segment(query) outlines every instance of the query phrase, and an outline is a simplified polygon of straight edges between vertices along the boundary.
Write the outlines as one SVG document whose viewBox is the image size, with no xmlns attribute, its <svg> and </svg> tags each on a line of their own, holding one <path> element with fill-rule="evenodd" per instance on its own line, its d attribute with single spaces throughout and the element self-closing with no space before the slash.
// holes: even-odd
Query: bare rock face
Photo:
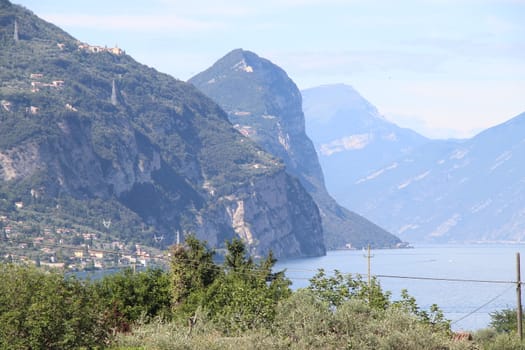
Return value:
<svg viewBox="0 0 525 350">
<path fill-rule="evenodd" d="M 65 221 L 101 230 L 101 221 L 112 220 L 111 234 L 123 241 L 154 245 L 153 237 L 163 236 L 163 246 L 173 243 L 177 231 L 207 240 L 213 247 L 222 247 L 227 239 L 240 236 L 255 254 L 266 254 L 272 249 L 277 257 L 319 256 L 326 253 L 319 212 L 314 202 L 298 181 L 288 175 L 280 161 L 237 132 L 220 107 L 192 86 L 140 64 L 120 50 L 101 49 L 78 41 L 56 27 L 39 19 L 30 12 L 6 1 L 0 15 L 0 61 L 11 68 L 0 72 L 0 212 L 13 210 L 15 202 L 23 201 L 26 208 L 46 219 Z M 12 30 L 16 18 L 19 41 L 14 41 Z"/>
<path fill-rule="evenodd" d="M 326 254 L 324 243 L 320 216 L 314 201 L 296 179 L 281 171 L 270 177 L 259 178 L 237 189 L 235 193 L 217 198 L 215 207 L 203 214 L 203 221 L 206 216 L 219 217 L 224 218 L 222 224 L 233 228 L 234 233 L 246 242 L 256 255 L 266 255 L 271 249 L 276 256 L 296 257 L 305 256 L 317 256 Z M 216 239 L 221 236 L 219 226 L 212 224 L 202 224 L 200 234 L 210 239 Z"/>
<path fill-rule="evenodd" d="M 340 206 L 328 193 L 325 187 L 323 174 L 312 142 L 305 133 L 305 123 L 301 95 L 296 85 L 281 68 L 251 52 L 238 49 L 229 53 L 218 61 L 213 66 L 188 81 L 194 85 L 218 103 L 228 114 L 228 118 L 239 132 L 253 140 L 266 151 L 283 160 L 289 173 L 296 177 L 314 199 L 320 211 L 328 248 L 339 248 L 349 245 L 360 248 L 369 244 L 375 247 L 389 247 L 401 242 L 398 238 L 362 217 Z"/>
</svg>

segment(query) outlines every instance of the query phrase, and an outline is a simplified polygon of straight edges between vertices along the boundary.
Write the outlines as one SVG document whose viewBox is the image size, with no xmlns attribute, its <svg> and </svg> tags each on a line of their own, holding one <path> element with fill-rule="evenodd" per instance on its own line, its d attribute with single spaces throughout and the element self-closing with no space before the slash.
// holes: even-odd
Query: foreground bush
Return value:
<svg viewBox="0 0 525 350">
<path fill-rule="evenodd" d="M 62 274 L 45 272 L 32 267 L 17 266 L 10 264 L 0 264 L 0 349 L 70 349 L 103 347 L 109 339 L 103 311 L 100 307 L 91 288 L 86 287 L 83 283 L 75 279 L 65 279 Z"/>
<path fill-rule="evenodd" d="M 166 350 L 171 349 L 283 349 L 345 349 L 375 350 L 380 349 L 403 350 L 471 350 L 478 349 L 472 341 L 454 342 L 447 332 L 434 330 L 415 317 L 398 308 L 390 308 L 383 311 L 371 308 L 365 302 L 357 300 L 345 302 L 335 312 L 331 312 L 327 303 L 316 298 L 310 290 L 300 290 L 278 305 L 274 326 L 270 329 L 263 328 L 248 330 L 235 336 L 225 336 L 222 329 L 213 322 L 202 316 L 191 332 L 184 325 L 173 322 L 164 322 L 160 320 L 138 326 L 132 334 L 119 334 L 114 349 Z"/>
<path fill-rule="evenodd" d="M 500 333 L 494 328 L 486 328 L 478 331 L 474 333 L 474 339 L 476 343 L 481 347 L 478 348 L 485 350 L 521 350 L 525 349 L 525 344 L 521 342 L 518 337 L 516 332 L 512 331 L 508 333 Z"/>
<path fill-rule="evenodd" d="M 212 350 L 229 349 L 233 350 L 246 349 L 284 349 L 284 343 L 280 344 L 277 338 L 271 337 L 267 331 L 257 331 L 253 330 L 247 331 L 239 335 L 228 337 L 223 335 L 222 330 L 215 327 L 215 323 L 209 321 L 200 320 L 193 328 L 191 333 L 188 332 L 188 328 L 176 322 L 166 322 L 160 319 L 138 326 L 132 334 L 118 334 L 113 349 L 126 350 L 164 350 L 187 349 L 201 349 Z"/>
<path fill-rule="evenodd" d="M 223 264 L 219 265 L 213 261 L 214 253 L 206 248 L 205 244 L 192 237 L 187 237 L 184 246 L 175 246 L 172 251 L 171 272 L 172 276 L 173 304 L 174 317 L 183 322 L 196 322 L 202 315 L 219 327 L 223 334 L 231 335 L 261 328 L 269 328 L 273 322 L 278 302 L 290 295 L 291 291 L 289 287 L 291 283 L 282 272 L 273 273 L 272 269 L 276 261 L 271 253 L 266 258 L 256 262 L 249 255 L 245 244 L 239 239 L 235 239 L 230 242 L 226 242 L 227 250 Z"/>
<path fill-rule="evenodd" d="M 357 299 L 350 299 L 340 304 L 338 308 L 332 309 L 329 303 L 319 298 L 311 290 L 299 290 L 279 306 L 274 331 L 289 348 L 298 349 L 330 348 L 337 349 L 430 349 L 462 349 L 469 344 L 452 343 L 448 332 L 435 330 L 431 324 L 423 322 L 417 317 L 397 307 L 388 307 L 384 309 L 380 309 L 370 306 L 367 302 Z"/>
<path fill-rule="evenodd" d="M 148 318 L 159 317 L 170 319 L 171 315 L 171 302 L 172 298 L 169 273 L 160 268 L 149 268 L 144 271 L 136 273 L 129 268 L 117 273 L 106 276 L 102 279 L 92 283 L 97 299 L 105 310 L 106 317 L 111 327 L 112 333 L 119 331 L 128 331 L 133 323 L 144 317 Z"/>
</svg>

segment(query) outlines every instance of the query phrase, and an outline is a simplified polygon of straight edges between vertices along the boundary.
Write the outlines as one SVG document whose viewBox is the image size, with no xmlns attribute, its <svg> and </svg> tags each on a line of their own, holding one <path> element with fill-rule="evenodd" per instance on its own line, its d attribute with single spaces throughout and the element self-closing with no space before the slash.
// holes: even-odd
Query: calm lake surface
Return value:
<svg viewBox="0 0 525 350">
<path fill-rule="evenodd" d="M 522 270 L 525 271 L 525 244 L 475 244 L 471 245 L 415 245 L 415 249 L 394 249 L 372 250 L 371 269 L 372 275 L 378 275 L 383 290 L 391 291 L 393 300 L 399 299 L 401 289 L 407 289 L 410 295 L 415 297 L 419 306 L 426 311 L 434 302 L 443 310 L 447 319 L 451 320 L 453 330 L 474 330 L 487 327 L 490 321 L 489 313 L 506 308 L 515 308 L 517 300 L 516 293 L 516 283 L 495 283 L 423 280 L 408 278 L 385 277 L 389 276 L 397 276 L 448 279 L 460 279 L 493 281 L 516 281 L 516 253 L 519 252 L 522 257 Z M 366 252 L 362 251 L 341 250 L 328 252 L 325 257 L 279 261 L 276 266 L 276 270 L 286 269 L 286 275 L 292 280 L 294 289 L 305 287 L 309 284 L 308 280 L 322 267 L 329 274 L 336 269 L 344 273 L 361 274 L 366 280 L 367 272 Z"/>
</svg>

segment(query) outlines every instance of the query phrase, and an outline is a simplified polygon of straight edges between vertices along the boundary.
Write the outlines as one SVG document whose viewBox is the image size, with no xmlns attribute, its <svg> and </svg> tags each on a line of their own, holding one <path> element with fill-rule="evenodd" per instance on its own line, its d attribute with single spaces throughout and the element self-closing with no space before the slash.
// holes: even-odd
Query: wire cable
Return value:
<svg viewBox="0 0 525 350">
<path fill-rule="evenodd" d="M 473 315 L 486 306 L 490 304 L 502 296 L 506 293 L 511 289 L 513 288 L 513 286 L 509 286 L 511 287 L 506 288 L 503 292 L 497 295 L 496 296 L 472 311 L 461 317 L 451 322 L 451 326 Z"/>
<path fill-rule="evenodd" d="M 409 279 L 416 280 L 442 281 L 451 282 L 457 282 L 480 283 L 504 284 L 516 284 L 516 281 L 492 280 L 484 280 L 470 279 L 450 278 L 428 277 L 409 276 L 391 275 L 385 275 L 377 274 L 376 277 L 383 278 Z M 522 284 L 525 282 L 521 282 Z"/>
</svg>

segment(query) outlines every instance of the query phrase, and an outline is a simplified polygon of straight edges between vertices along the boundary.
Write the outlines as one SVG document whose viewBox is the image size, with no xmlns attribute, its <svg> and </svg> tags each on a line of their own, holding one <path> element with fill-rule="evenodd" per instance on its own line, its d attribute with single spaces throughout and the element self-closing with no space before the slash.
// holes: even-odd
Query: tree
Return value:
<svg viewBox="0 0 525 350">
<path fill-rule="evenodd" d="M 214 252 L 208 249 L 205 242 L 201 242 L 193 236 L 188 236 L 185 241 L 185 245 L 174 245 L 171 251 L 172 256 L 170 264 L 171 270 L 172 301 L 174 310 L 177 316 L 184 318 L 194 316 L 195 312 L 200 305 L 206 290 L 213 282 L 220 271 L 220 267 L 215 264 L 213 260 Z"/>
<path fill-rule="evenodd" d="M 289 296 L 291 292 L 289 288 L 290 281 L 286 279 L 283 272 L 272 273 L 272 269 L 276 261 L 271 252 L 266 258 L 257 263 L 248 255 L 245 244 L 239 239 L 235 239 L 230 242 L 226 242 L 227 252 L 223 265 L 218 265 L 213 262 L 213 252 L 206 248 L 205 243 L 199 241 L 193 237 L 188 237 L 184 245 L 176 245 L 172 250 L 171 267 L 174 309 L 176 315 L 185 320 L 190 319 L 192 325 L 196 320 L 196 316 L 199 311 L 226 333 L 237 332 L 260 327 L 269 327 L 275 316 L 276 305 L 280 300 Z"/>
<path fill-rule="evenodd" d="M 450 321 L 445 318 L 443 311 L 439 308 L 437 304 L 432 304 L 428 312 L 420 308 L 417 304 L 415 298 L 409 295 L 407 290 L 403 289 L 401 292 L 401 299 L 394 302 L 392 306 L 395 308 L 399 308 L 403 311 L 409 314 L 415 316 L 420 322 L 430 325 L 434 329 L 438 329 L 446 332 L 450 332 Z"/>
<path fill-rule="evenodd" d="M 332 309 L 337 309 L 352 300 L 356 300 L 366 302 L 367 306 L 375 310 L 398 310 L 405 314 L 415 318 L 418 322 L 429 326 L 433 329 L 448 332 L 450 331 L 450 321 L 445 318 L 441 309 L 436 304 L 432 304 L 429 311 L 421 310 L 414 297 L 410 296 L 406 290 L 402 291 L 400 300 L 396 301 L 391 301 L 391 292 L 384 292 L 376 278 L 372 278 L 369 286 L 360 276 L 353 277 L 349 274 L 345 275 L 335 269 L 333 276 L 327 276 L 324 270 L 320 269 L 318 273 L 310 280 L 309 290 L 321 300 L 328 303 Z"/>
<path fill-rule="evenodd" d="M 516 309 L 510 309 L 506 308 L 508 309 L 504 309 L 490 313 L 491 321 L 489 326 L 493 328 L 499 333 L 508 333 L 513 332 L 517 330 L 517 322 Z"/>
<path fill-rule="evenodd" d="M 350 274 L 343 274 L 339 271 L 335 270 L 333 276 L 328 276 L 323 269 L 319 269 L 317 274 L 310 279 L 310 285 L 307 287 L 321 299 L 329 303 L 332 307 L 336 308 L 345 302 L 351 299 L 357 299 L 367 301 L 370 306 L 377 309 L 385 309 L 390 303 L 390 292 L 383 292 L 379 283 L 376 278 L 372 278 L 370 286 L 364 281 L 360 275 L 354 277 Z"/>
<path fill-rule="evenodd" d="M 32 267 L 17 266 L 3 263 L 0 267 L 0 318 L 0 349 L 70 349 L 104 347 L 109 337 L 103 318 L 103 312 L 90 286 L 72 278 L 65 279 L 62 274 L 45 272 Z"/>
<path fill-rule="evenodd" d="M 250 329 L 265 328 L 270 328 L 275 316 L 276 308 L 279 301 L 288 297 L 291 293 L 289 286 L 291 282 L 284 276 L 284 272 L 273 273 L 272 269 L 276 261 L 271 253 L 262 261 L 255 263 L 252 258 L 248 256 L 245 244 L 239 239 L 235 239 L 231 242 L 227 242 L 227 253 L 224 264 L 224 272 L 220 274 L 209 288 L 204 299 L 203 307 L 209 316 L 225 333 L 242 332 Z"/>
<path fill-rule="evenodd" d="M 102 280 L 96 281 L 94 285 L 97 295 L 105 310 L 106 315 L 114 331 L 125 330 L 132 323 L 138 320 L 142 317 L 153 318 L 151 317 L 159 316 L 165 319 L 171 317 L 171 287 L 168 273 L 159 268 L 152 268 L 136 273 L 129 268 L 119 273 L 105 276 Z"/>
<path fill-rule="evenodd" d="M 234 239 L 230 242 L 226 242 L 227 251 L 227 255 L 225 257 L 224 267 L 228 270 L 238 272 L 249 271 L 254 267 L 254 263 L 251 257 L 247 253 L 245 244 L 239 239 Z"/>
<path fill-rule="evenodd" d="M 272 334 L 281 338 L 284 342 L 282 348 L 303 349 L 391 349 L 413 349 L 424 350 L 447 349 L 475 349 L 467 344 L 463 344 L 459 346 L 451 346 L 452 340 L 448 333 L 429 326 L 410 313 L 400 308 L 394 307 L 380 308 L 371 306 L 366 298 L 355 297 L 345 298 L 336 308 L 325 298 L 320 297 L 317 291 L 307 288 L 294 292 L 292 296 L 279 304 Z"/>
</svg>

